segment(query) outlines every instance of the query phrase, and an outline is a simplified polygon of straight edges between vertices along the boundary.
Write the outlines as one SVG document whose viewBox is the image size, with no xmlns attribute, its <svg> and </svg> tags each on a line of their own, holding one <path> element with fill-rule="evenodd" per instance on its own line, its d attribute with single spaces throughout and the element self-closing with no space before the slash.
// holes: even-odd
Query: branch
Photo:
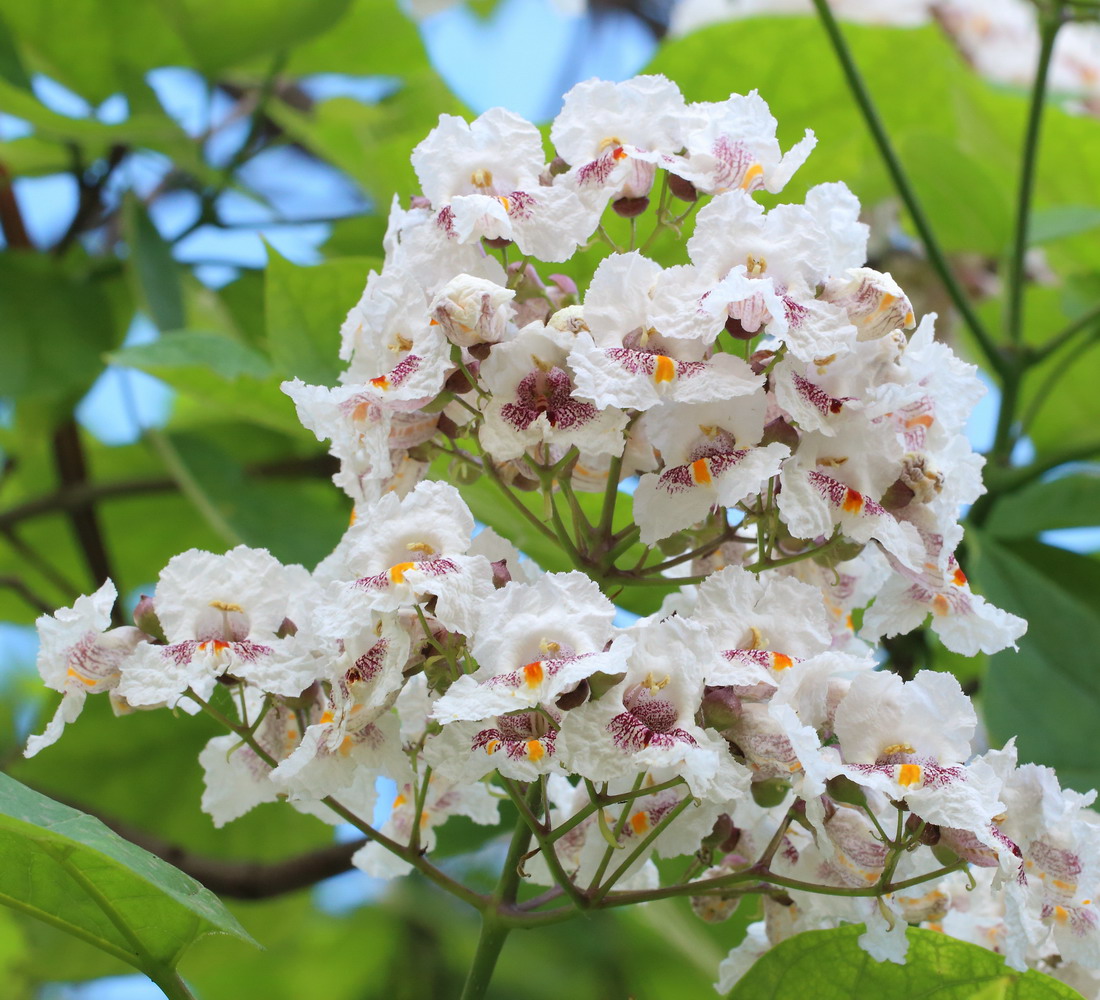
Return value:
<svg viewBox="0 0 1100 1000">
<path fill-rule="evenodd" d="M 70 523 L 76 536 L 87 567 L 97 588 L 109 578 L 114 579 L 98 518 L 93 503 L 85 502 L 70 509 L 68 513 Z M 78 486 L 88 481 L 88 474 L 79 430 L 74 418 L 70 416 L 55 431 L 53 442 L 54 462 L 62 487 Z"/>
<path fill-rule="evenodd" d="M 171 492 L 178 488 L 175 480 L 168 476 L 129 479 L 106 483 L 82 482 L 69 484 L 53 492 L 26 502 L 0 514 L 0 531 L 5 531 L 24 520 L 59 512 L 66 513 L 100 501 L 159 492 Z M 245 468 L 245 476 L 269 478 L 304 476 L 328 478 L 338 469 L 338 463 L 328 455 L 305 458 L 273 461 Z"/>
<path fill-rule="evenodd" d="M 33 245 L 27 232 L 20 208 L 12 187 L 13 179 L 5 166 L 0 162 L 0 232 L 10 248 L 21 250 L 33 250 Z"/>
</svg>

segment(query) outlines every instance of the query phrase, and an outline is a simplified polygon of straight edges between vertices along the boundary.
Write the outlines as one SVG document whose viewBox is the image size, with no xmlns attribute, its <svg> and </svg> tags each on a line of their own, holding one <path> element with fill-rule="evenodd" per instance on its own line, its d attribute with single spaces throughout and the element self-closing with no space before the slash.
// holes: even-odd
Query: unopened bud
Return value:
<svg viewBox="0 0 1100 1000">
<path fill-rule="evenodd" d="M 449 439 L 454 440 L 462 435 L 462 430 L 456 422 L 445 414 L 441 414 L 437 423 L 437 430 Z"/>
<path fill-rule="evenodd" d="M 732 728 L 741 716 L 742 707 L 740 698 L 731 687 L 716 686 L 706 688 L 701 706 L 704 726 L 721 731 Z"/>
<path fill-rule="evenodd" d="M 455 459 L 448 464 L 448 479 L 457 486 L 468 486 L 477 482 L 481 476 L 481 470 L 474 465 L 466 461 Z"/>
<path fill-rule="evenodd" d="M 295 623 L 288 618 L 284 618 L 276 634 L 276 638 L 283 638 L 296 635 L 298 629 Z"/>
<path fill-rule="evenodd" d="M 489 355 L 494 345 L 487 343 L 480 343 L 469 346 L 468 350 L 471 356 L 479 361 L 485 360 Z"/>
<path fill-rule="evenodd" d="M 669 189 L 674 196 L 686 202 L 695 202 L 698 197 L 698 191 L 693 183 L 678 175 L 670 172 L 668 175 L 668 185 Z"/>
<path fill-rule="evenodd" d="M 796 450 L 800 441 L 800 436 L 792 424 L 782 417 L 778 417 L 765 426 L 760 444 L 761 447 L 774 443 L 783 444 L 790 448 L 792 452 Z"/>
<path fill-rule="evenodd" d="M 510 582 L 512 578 L 505 558 L 491 562 L 493 584 L 495 589 L 500 589 Z"/>
<path fill-rule="evenodd" d="M 564 693 L 559 697 L 555 703 L 557 708 L 567 711 L 580 706 L 588 700 L 591 694 L 591 689 L 588 681 L 583 679 L 580 683 L 570 691 Z"/>
<path fill-rule="evenodd" d="M 790 782 L 782 778 L 770 778 L 760 781 L 753 781 L 750 787 L 753 798 L 756 804 L 764 808 L 776 806 L 783 802 L 790 788 Z"/>
<path fill-rule="evenodd" d="M 636 218 L 645 212 L 649 205 L 649 198 L 644 196 L 635 198 L 620 198 L 613 202 L 611 207 L 616 214 L 624 218 Z"/>
<path fill-rule="evenodd" d="M 748 360 L 750 366 L 755 374 L 762 374 L 775 358 L 775 352 L 768 350 L 758 350 L 751 355 Z"/>
<path fill-rule="evenodd" d="M 161 624 L 155 610 L 153 598 L 143 594 L 135 607 L 133 614 L 133 619 L 136 626 L 158 643 L 166 643 L 166 638 Z"/>
<path fill-rule="evenodd" d="M 609 674 L 598 671 L 589 676 L 588 681 L 591 693 L 591 700 L 597 700 L 613 687 L 622 681 L 625 677 L 625 673 Z"/>
<path fill-rule="evenodd" d="M 511 245 L 513 241 L 509 239 L 501 237 L 497 237 L 493 238 L 484 238 L 483 242 L 487 246 L 493 249 L 502 249 Z"/>
<path fill-rule="evenodd" d="M 691 907 L 696 916 L 708 923 L 720 923 L 730 918 L 736 910 L 742 898 L 741 894 L 731 895 L 708 894 L 690 897 L 690 903 Z"/>
<path fill-rule="evenodd" d="M 835 801 L 864 808 L 867 804 L 867 799 L 864 789 L 857 783 L 845 775 L 838 775 L 826 781 L 826 792 Z"/>
<path fill-rule="evenodd" d="M 550 163 L 548 169 L 551 176 L 558 176 L 568 172 L 571 166 L 559 155 L 556 155 Z"/>
<path fill-rule="evenodd" d="M 431 209 L 432 206 L 430 201 L 426 196 L 420 195 L 414 195 L 410 197 L 410 209 Z"/>
<path fill-rule="evenodd" d="M 879 501 L 880 505 L 889 511 L 895 511 L 903 509 L 913 501 L 916 492 L 899 478 L 888 488 Z"/>
<path fill-rule="evenodd" d="M 443 389 L 456 395 L 462 395 L 474 390 L 475 384 L 463 369 L 457 369 L 446 379 Z M 472 362 L 467 367 L 468 373 L 476 378 L 478 362 Z"/>
</svg>

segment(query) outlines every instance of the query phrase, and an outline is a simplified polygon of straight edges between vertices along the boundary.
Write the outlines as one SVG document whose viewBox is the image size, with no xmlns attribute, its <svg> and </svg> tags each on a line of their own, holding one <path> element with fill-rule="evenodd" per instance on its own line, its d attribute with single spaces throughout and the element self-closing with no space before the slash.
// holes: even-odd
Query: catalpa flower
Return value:
<svg viewBox="0 0 1100 1000">
<path fill-rule="evenodd" d="M 65 725 L 74 721 L 82 711 L 87 695 L 112 691 L 117 687 L 125 661 L 146 636 L 140 629 L 133 627 L 108 628 L 117 594 L 114 584 L 108 579 L 93 595 L 78 597 L 72 608 L 59 609 L 53 616 L 43 615 L 36 622 L 40 645 L 36 663 L 39 673 L 46 686 L 63 694 L 60 705 L 43 733 L 29 738 L 23 755 L 30 758 L 59 739 Z"/>
<path fill-rule="evenodd" d="M 465 555 L 471 543 L 474 525 L 472 515 L 456 488 L 441 482 L 421 482 L 404 499 L 390 493 L 364 508 L 339 545 L 341 560 L 347 574 L 357 578 L 349 586 L 360 596 L 364 610 L 391 611 L 412 606 L 432 594 L 436 599 L 435 615 L 445 627 L 469 634 L 476 616 L 478 603 L 492 592 L 492 569 L 485 557 Z"/>
<path fill-rule="evenodd" d="M 480 602 L 478 624 L 469 650 L 480 667 L 471 675 L 460 677 L 435 704 L 434 717 L 441 722 L 480 719 L 544 705 L 550 707 L 597 670 L 612 675 L 625 668 L 619 652 L 604 649 L 611 641 L 616 610 L 594 581 L 577 571 L 563 574 L 547 574 L 530 584 L 511 582 Z"/>
<path fill-rule="evenodd" d="M 435 225 L 449 238 L 464 244 L 484 238 L 514 240 L 521 251 L 547 261 L 564 261 L 594 232 L 600 214 L 563 186 L 544 186 L 539 181 L 545 162 L 540 133 L 531 123 L 503 108 L 492 108 L 470 124 L 453 115 L 441 115 L 438 126 L 413 151 L 411 162 L 435 214 Z"/>
<path fill-rule="evenodd" d="M 708 342 L 665 337 L 653 323 L 648 308 L 661 283 L 678 278 L 675 269 L 666 270 L 636 252 L 608 256 L 598 267 L 585 297 L 583 317 L 587 332 L 580 332 L 568 360 L 576 373 L 577 392 L 602 407 L 613 406 L 646 410 L 662 402 L 706 402 L 755 393 L 763 383 L 743 360 L 727 353 L 713 353 Z"/>
<path fill-rule="evenodd" d="M 703 627 L 675 616 L 656 622 L 641 622 L 615 641 L 626 645 L 629 658 L 625 678 L 599 699 L 567 712 L 559 739 L 559 753 L 574 771 L 594 781 L 608 781 L 628 771 L 668 768 L 682 774 L 695 797 L 721 803 L 747 794 L 749 773 L 733 760 L 723 739 L 696 724 L 695 715 L 702 699 L 704 678 L 711 660 L 717 656 Z M 669 660 L 668 650 L 676 649 L 676 658 Z"/>
<path fill-rule="evenodd" d="M 480 379 L 491 394 L 484 406 L 484 421 L 479 431 L 481 445 L 497 461 L 517 458 L 529 448 L 542 443 L 570 447 L 575 445 L 582 453 L 593 455 L 621 455 L 624 445 L 622 432 L 627 422 L 625 414 L 611 407 L 602 410 L 577 395 L 573 375 L 567 360 L 574 338 L 568 331 L 536 323 L 526 327 L 513 339 L 496 347 L 480 368 Z"/>
<path fill-rule="evenodd" d="M 155 607 L 168 644 L 140 646 L 119 683 L 119 692 L 131 705 L 175 705 L 190 687 L 204 700 L 209 698 L 220 676 L 242 679 L 266 692 L 294 697 L 314 680 L 312 668 L 288 657 L 281 638 L 286 622 L 304 618 L 316 596 L 310 575 L 302 566 L 284 566 L 265 550 L 238 546 L 221 556 L 193 549 L 174 557 L 160 575 L 155 594 Z M 189 699 L 181 705 L 187 712 L 199 710 Z"/>
<path fill-rule="evenodd" d="M 755 89 L 747 95 L 731 95 L 726 101 L 714 103 L 694 103 L 688 106 L 687 121 L 683 129 L 685 149 L 683 153 L 662 158 L 660 165 L 686 180 L 701 192 L 714 195 L 737 189 L 750 193 L 762 189 L 775 193 L 781 190 L 807 158 L 817 142 L 811 130 L 784 155 L 776 138 L 777 122 Z"/>
</svg>

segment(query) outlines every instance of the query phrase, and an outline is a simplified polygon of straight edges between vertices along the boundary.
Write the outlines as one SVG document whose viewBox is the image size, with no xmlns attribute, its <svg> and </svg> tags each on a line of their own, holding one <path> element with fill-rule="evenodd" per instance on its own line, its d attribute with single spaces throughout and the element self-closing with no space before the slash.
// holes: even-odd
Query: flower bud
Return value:
<svg viewBox="0 0 1100 1000">
<path fill-rule="evenodd" d="M 693 183 L 678 175 L 670 172 L 668 175 L 668 185 L 669 189 L 674 196 L 686 202 L 695 202 L 698 197 L 698 191 Z"/>
<path fill-rule="evenodd" d="M 457 369 L 449 375 L 444 384 L 444 391 L 450 392 L 456 395 L 462 395 L 474 390 L 475 384 L 463 369 Z M 477 376 L 478 362 L 472 362 L 466 367 L 470 375 Z"/>
<path fill-rule="evenodd" d="M 845 775 L 838 775 L 826 781 L 826 792 L 835 801 L 864 808 L 867 804 L 866 792 L 860 785 Z"/>
<path fill-rule="evenodd" d="M 797 449 L 800 439 L 798 432 L 784 417 L 778 417 L 765 426 L 759 447 L 764 447 L 772 443 L 777 443 L 785 445 L 793 452 Z"/>
<path fill-rule="evenodd" d="M 491 562 L 493 577 L 493 584 L 495 589 L 500 589 L 510 582 L 512 578 L 507 565 L 507 559 L 502 559 Z"/>
<path fill-rule="evenodd" d="M 484 238 L 483 241 L 486 246 L 493 249 L 502 249 L 511 245 L 513 240 L 501 237 L 495 237 L 493 238 Z"/>
<path fill-rule="evenodd" d="M 740 319 L 731 316 L 727 318 L 724 327 L 725 331 L 731 335 L 734 339 L 741 341 L 750 341 L 757 337 L 759 331 L 750 332 L 744 329 Z"/>
<path fill-rule="evenodd" d="M 587 680 L 583 680 L 573 689 L 562 694 L 555 702 L 556 707 L 564 711 L 570 710 L 579 706 L 589 699 L 591 692 L 591 688 Z"/>
<path fill-rule="evenodd" d="M 790 782 L 782 778 L 769 778 L 761 781 L 753 781 L 750 787 L 753 798 L 756 804 L 764 808 L 776 806 L 783 802 L 790 788 Z"/>
<path fill-rule="evenodd" d="M 721 731 L 728 729 L 734 725 L 741 714 L 741 700 L 731 687 L 716 686 L 706 688 L 701 706 L 703 726 Z"/>
<path fill-rule="evenodd" d="M 646 211 L 649 205 L 649 198 L 646 196 L 633 198 L 627 197 L 620 198 L 613 202 L 611 207 L 616 214 L 624 218 L 636 218 Z"/>
<path fill-rule="evenodd" d="M 136 626 L 158 643 L 166 643 L 166 638 L 155 610 L 153 598 L 143 594 L 134 609 L 133 619 Z"/>
</svg>

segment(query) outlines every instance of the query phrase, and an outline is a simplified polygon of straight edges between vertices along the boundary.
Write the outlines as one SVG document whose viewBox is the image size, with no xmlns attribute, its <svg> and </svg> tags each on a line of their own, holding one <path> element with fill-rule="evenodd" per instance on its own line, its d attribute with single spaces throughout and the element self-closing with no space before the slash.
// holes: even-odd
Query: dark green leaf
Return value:
<svg viewBox="0 0 1100 1000">
<path fill-rule="evenodd" d="M 1005 650 L 991 657 L 983 688 L 982 709 L 992 742 L 997 746 L 1016 734 L 1021 758 L 1055 767 L 1062 782 L 1084 791 L 1100 783 L 1100 772 L 1086 744 L 1100 710 L 1100 673 L 1096 672 L 1093 652 L 1100 648 L 1100 562 L 1035 542 L 1022 542 L 1009 546 L 972 530 L 968 536 L 971 573 L 988 599 L 997 606 L 1029 619 L 1029 630 L 1019 642 L 1019 653 Z"/>
<path fill-rule="evenodd" d="M 129 263 L 136 287 L 137 297 L 156 326 L 162 331 L 178 330 L 185 325 L 183 298 L 178 266 L 173 258 L 170 245 L 161 237 L 140 200 L 131 195 L 127 197 L 124 211 L 126 236 L 129 247 Z"/>
<path fill-rule="evenodd" d="M 0 901 L 49 922 L 144 969 L 151 962 L 172 968 L 184 950 L 197 938 L 213 932 L 229 934 L 249 943 L 252 939 L 215 896 L 179 870 L 118 836 L 97 820 L 37 793 L 0 773 L 0 843 L 5 862 L 0 877 Z"/>
<path fill-rule="evenodd" d="M 1025 538 L 1046 530 L 1097 525 L 1100 520 L 1100 465 L 1044 482 L 1037 482 L 998 501 L 986 525 L 986 529 L 993 535 L 1005 538 Z"/>
<path fill-rule="evenodd" d="M 69 278 L 51 258 L 10 252 L 0 256 L 0 325 L 4 339 L 4 361 L 0 368 L 0 396 L 35 396 L 61 398 L 81 392 L 93 382 L 103 367 L 102 355 L 113 345 L 117 329 L 107 299 L 98 286 Z"/>
</svg>

